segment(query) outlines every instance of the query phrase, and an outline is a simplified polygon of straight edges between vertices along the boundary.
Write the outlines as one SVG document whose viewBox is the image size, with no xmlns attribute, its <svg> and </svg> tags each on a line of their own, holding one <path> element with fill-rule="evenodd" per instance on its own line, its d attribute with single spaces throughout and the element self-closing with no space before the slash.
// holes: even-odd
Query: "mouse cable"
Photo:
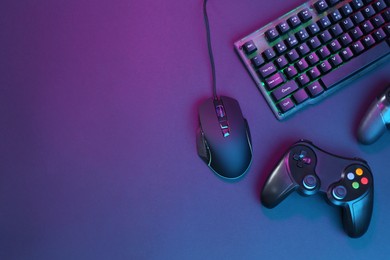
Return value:
<svg viewBox="0 0 390 260">
<path fill-rule="evenodd" d="M 217 98 L 216 81 L 216 77 L 214 60 L 212 48 L 210 33 L 209 21 L 208 18 L 206 4 L 207 6 L 207 0 L 204 0 L 203 6 L 204 20 L 206 28 L 207 38 L 208 50 L 211 66 L 212 71 L 213 91 L 213 95 L 215 100 L 219 98 Z"/>
</svg>

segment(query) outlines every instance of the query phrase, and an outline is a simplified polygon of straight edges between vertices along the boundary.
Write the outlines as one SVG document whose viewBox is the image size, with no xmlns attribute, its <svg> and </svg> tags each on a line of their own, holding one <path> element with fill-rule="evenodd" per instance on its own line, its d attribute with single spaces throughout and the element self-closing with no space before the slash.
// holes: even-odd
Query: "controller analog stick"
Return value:
<svg viewBox="0 0 390 260">
<path fill-rule="evenodd" d="M 339 186 L 334 187 L 332 191 L 332 194 L 335 199 L 340 200 L 341 200 L 345 198 L 347 194 L 347 189 L 343 186 L 339 185 Z"/>
<path fill-rule="evenodd" d="M 303 184 L 306 189 L 311 190 L 315 189 L 317 185 L 317 178 L 313 175 L 309 175 L 305 176 L 303 180 Z"/>
</svg>

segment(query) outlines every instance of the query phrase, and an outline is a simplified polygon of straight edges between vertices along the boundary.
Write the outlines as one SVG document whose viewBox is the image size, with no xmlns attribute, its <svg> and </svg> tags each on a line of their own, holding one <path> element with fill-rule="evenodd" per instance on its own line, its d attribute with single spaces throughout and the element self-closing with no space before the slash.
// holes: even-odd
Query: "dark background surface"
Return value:
<svg viewBox="0 0 390 260">
<path fill-rule="evenodd" d="M 219 94 L 234 97 L 239 101 L 252 133 L 254 156 L 250 170 L 240 182 L 227 183 L 213 174 L 196 154 L 197 106 L 211 95 L 210 71 L 201 1 L 146 0 L 142 1 L 115 0 L 109 1 L 83 0 L 75 1 L 2 1 L 0 12 L 0 159 L 0 259 L 283 259 L 292 258 L 383 259 L 389 256 L 390 216 L 389 200 L 390 196 L 390 133 L 369 147 L 358 144 L 355 135 L 358 122 L 374 97 L 382 91 L 390 80 L 388 64 L 342 89 L 319 104 L 310 107 L 283 122 L 277 121 L 234 51 L 232 43 L 304 2 L 279 0 L 267 1 L 243 0 L 210 1 L 208 6 L 217 71 Z M 331 207 L 319 196 L 304 198 L 294 193 L 274 210 L 265 209 L 260 203 L 259 195 L 263 182 L 289 146 L 300 138 L 308 139 L 324 149 L 341 155 L 362 157 L 370 163 L 375 180 L 375 203 L 370 229 L 361 239 L 351 239 L 343 232 L 339 209 Z"/>
</svg>

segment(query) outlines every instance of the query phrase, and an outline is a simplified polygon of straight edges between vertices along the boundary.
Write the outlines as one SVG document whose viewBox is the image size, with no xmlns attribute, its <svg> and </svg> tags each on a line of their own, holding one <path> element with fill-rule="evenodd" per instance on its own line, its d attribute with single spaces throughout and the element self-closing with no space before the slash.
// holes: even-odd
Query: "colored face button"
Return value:
<svg viewBox="0 0 390 260">
<path fill-rule="evenodd" d="M 360 186 L 358 182 L 354 182 L 353 181 L 352 186 L 354 189 L 358 189 Z"/>
<path fill-rule="evenodd" d="M 332 193 L 333 197 L 339 200 L 341 200 L 345 198 L 347 194 L 347 189 L 343 186 L 339 185 L 341 186 L 337 186 L 333 188 Z"/>
<path fill-rule="evenodd" d="M 368 183 L 368 179 L 365 177 L 364 176 L 361 180 L 361 182 L 363 185 L 367 185 Z"/>
<path fill-rule="evenodd" d="M 361 176 L 363 174 L 363 170 L 361 168 L 357 168 L 356 171 L 355 171 L 358 176 Z"/>
<path fill-rule="evenodd" d="M 347 174 L 348 181 L 349 180 L 353 180 L 355 178 L 355 174 L 354 174 L 350 172 L 350 173 Z"/>
</svg>

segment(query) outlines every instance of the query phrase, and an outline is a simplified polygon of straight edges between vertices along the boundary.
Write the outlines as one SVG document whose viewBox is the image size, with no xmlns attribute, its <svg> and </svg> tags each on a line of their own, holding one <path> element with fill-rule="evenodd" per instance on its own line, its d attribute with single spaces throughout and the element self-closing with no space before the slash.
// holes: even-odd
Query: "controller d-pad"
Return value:
<svg viewBox="0 0 390 260">
<path fill-rule="evenodd" d="M 299 154 L 293 154 L 293 158 L 296 162 L 297 160 L 297 166 L 301 168 L 306 164 L 309 165 L 311 162 L 311 158 L 307 156 L 307 151 L 303 150 L 301 150 Z"/>
</svg>

